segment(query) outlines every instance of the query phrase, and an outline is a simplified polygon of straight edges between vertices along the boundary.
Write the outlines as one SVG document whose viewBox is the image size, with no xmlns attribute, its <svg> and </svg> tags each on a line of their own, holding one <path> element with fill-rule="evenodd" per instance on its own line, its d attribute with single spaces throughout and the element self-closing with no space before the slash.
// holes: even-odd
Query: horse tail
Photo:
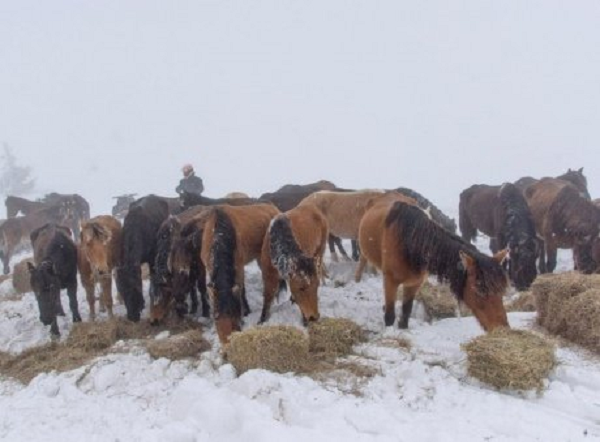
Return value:
<svg viewBox="0 0 600 442">
<path fill-rule="evenodd" d="M 283 215 L 279 215 L 273 220 L 269 230 L 271 262 L 284 280 L 289 279 L 290 276 L 298 272 L 305 272 L 311 275 L 316 273 L 316 269 L 313 260 L 305 256 L 297 243 L 292 230 L 289 218 Z"/>
<path fill-rule="evenodd" d="M 476 239 L 477 230 L 471 221 L 468 211 L 467 205 L 470 199 L 471 193 L 469 188 L 460 193 L 459 212 L 459 225 L 461 233 L 462 238 L 466 241 L 471 242 Z"/>
</svg>

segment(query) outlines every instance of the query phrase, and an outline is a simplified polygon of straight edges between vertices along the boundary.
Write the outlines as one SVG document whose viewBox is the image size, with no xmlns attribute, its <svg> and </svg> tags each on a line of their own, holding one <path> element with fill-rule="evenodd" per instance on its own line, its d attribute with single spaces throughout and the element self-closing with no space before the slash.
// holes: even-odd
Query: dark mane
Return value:
<svg viewBox="0 0 600 442">
<path fill-rule="evenodd" d="M 299 247 L 294 237 L 289 220 L 286 216 L 278 216 L 273 222 L 269 230 L 271 261 L 282 277 L 287 278 L 293 273 L 303 273 L 309 276 L 314 276 L 316 272 L 314 261 L 305 255 Z"/>
<path fill-rule="evenodd" d="M 583 174 L 583 167 L 578 170 L 572 170 L 570 169 L 565 173 L 555 178 L 566 181 L 574 185 L 580 192 L 582 196 L 587 199 L 591 199 L 588 189 L 587 178 Z"/>
<path fill-rule="evenodd" d="M 432 218 L 448 231 L 452 233 L 456 233 L 457 227 L 455 220 L 449 217 L 445 214 L 429 200 L 418 192 L 408 188 L 401 187 L 393 190 L 416 200 L 418 205 L 421 209 L 425 210 L 429 208 Z"/>
<path fill-rule="evenodd" d="M 462 299 L 467 276 L 466 272 L 461 263 L 459 251 L 466 253 L 476 261 L 476 277 L 478 293 L 485 296 L 501 291 L 506 287 L 507 281 L 503 270 L 499 264 L 491 258 L 480 253 L 472 246 L 454 234 L 448 232 L 436 223 L 430 220 L 422 210 L 417 207 L 397 201 L 392 207 L 386 219 L 386 227 L 395 226 L 401 238 L 402 250 L 403 255 L 410 267 L 417 272 L 427 271 L 437 276 L 439 282 L 448 282 L 452 291 L 458 299 Z"/>
<path fill-rule="evenodd" d="M 571 186 L 564 186 L 560 191 L 549 209 L 548 214 L 551 224 L 552 232 L 558 234 L 573 237 L 584 237 L 590 235 L 594 237 L 598 235 L 598 225 L 600 221 L 600 211 L 591 201 L 584 198 L 577 189 Z"/>
<path fill-rule="evenodd" d="M 536 235 L 535 226 L 532 219 L 529 207 L 522 193 L 515 184 L 508 183 L 504 183 L 500 189 L 498 196 L 501 204 L 504 209 L 504 218 L 501 222 L 504 237 L 506 238 L 509 247 L 513 247 L 529 239 L 535 239 Z"/>
<path fill-rule="evenodd" d="M 237 247 L 236 231 L 230 218 L 221 208 L 214 208 L 215 223 L 213 234 L 213 242 L 211 248 L 211 253 L 213 264 L 210 279 L 218 294 L 218 305 L 215 311 L 221 314 L 239 316 L 241 315 L 241 300 L 235 297 L 232 292 L 232 288 L 236 282 L 236 278 L 235 255 Z"/>
</svg>

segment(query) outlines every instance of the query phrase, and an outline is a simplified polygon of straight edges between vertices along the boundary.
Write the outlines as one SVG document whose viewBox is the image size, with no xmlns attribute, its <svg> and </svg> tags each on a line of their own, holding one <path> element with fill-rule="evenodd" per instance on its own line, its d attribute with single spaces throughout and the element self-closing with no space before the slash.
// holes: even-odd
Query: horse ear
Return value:
<svg viewBox="0 0 600 442">
<path fill-rule="evenodd" d="M 459 254 L 463 267 L 467 270 L 471 268 L 475 265 L 475 261 L 474 260 L 471 256 L 461 250 L 460 252 L 459 250 Z"/>
<path fill-rule="evenodd" d="M 505 261 L 505 260 L 509 259 L 509 249 L 507 248 L 496 253 L 493 257 L 494 260 L 498 262 L 498 264 L 502 265 Z"/>
<path fill-rule="evenodd" d="M 582 167 L 577 171 L 580 173 L 584 172 L 583 171 L 583 167 Z"/>
</svg>

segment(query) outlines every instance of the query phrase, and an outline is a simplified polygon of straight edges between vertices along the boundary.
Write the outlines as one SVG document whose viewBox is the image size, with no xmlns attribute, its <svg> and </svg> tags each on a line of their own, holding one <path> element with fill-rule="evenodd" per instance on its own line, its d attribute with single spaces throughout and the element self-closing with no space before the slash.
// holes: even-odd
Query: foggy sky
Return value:
<svg viewBox="0 0 600 442">
<path fill-rule="evenodd" d="M 600 2 L 528 1 L 495 2 L 399 1 L 74 1 L 40 1 L 0 0 L 0 142 L 8 142 L 21 162 L 34 167 L 39 191 L 78 192 L 91 200 L 93 215 L 110 210 L 112 195 L 129 192 L 173 195 L 184 162 L 192 162 L 205 183 L 207 196 L 220 196 L 232 190 L 257 195 L 285 184 L 329 179 L 346 188 L 375 188 L 412 187 L 443 207 L 455 207 L 461 190 L 475 183 L 499 184 L 525 175 L 548 176 L 584 166 L 592 196 L 600 198 Z"/>
</svg>

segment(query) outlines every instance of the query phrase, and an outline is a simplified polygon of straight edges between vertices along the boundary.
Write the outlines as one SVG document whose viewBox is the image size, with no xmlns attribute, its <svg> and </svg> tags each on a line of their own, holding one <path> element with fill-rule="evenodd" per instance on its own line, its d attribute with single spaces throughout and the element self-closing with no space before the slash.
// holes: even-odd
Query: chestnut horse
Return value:
<svg viewBox="0 0 600 442">
<path fill-rule="evenodd" d="M 208 287 L 213 315 L 218 335 L 221 343 L 227 343 L 231 332 L 241 330 L 241 323 L 242 315 L 249 312 L 245 295 L 244 276 L 244 266 L 254 260 L 260 259 L 263 241 L 271 220 L 280 212 L 276 207 L 270 204 L 258 204 L 249 206 L 217 206 L 210 209 L 203 231 L 201 251 L 201 259 L 206 268 L 209 279 Z"/>
<path fill-rule="evenodd" d="M 96 316 L 95 303 L 95 286 L 98 282 L 101 287 L 100 305 L 101 309 L 106 308 L 109 318 L 113 318 L 112 276 L 112 272 L 119 264 L 122 245 L 121 235 L 122 229 L 120 222 L 112 216 L 105 215 L 96 217 L 82 223 L 81 228 L 78 256 L 78 265 L 81 281 L 85 289 L 90 312 L 90 320 L 94 320 Z"/>
<path fill-rule="evenodd" d="M 479 185 L 474 185 L 463 191 L 460 195 L 459 211 L 460 219 L 459 223 L 462 237 L 466 242 L 472 242 L 476 237 L 478 229 L 490 238 L 490 248 L 493 254 L 504 248 L 509 248 L 509 275 L 517 290 L 526 290 L 537 276 L 536 263 L 538 252 L 538 242 L 532 216 L 527 202 L 521 192 L 514 184 L 506 183 L 501 186 Z"/>
<path fill-rule="evenodd" d="M 361 220 L 359 240 L 363 256 L 383 272 L 384 280 L 385 308 L 384 320 L 386 326 L 393 326 L 395 319 L 395 304 L 398 286 L 403 283 L 402 315 L 399 324 L 399 328 L 407 328 L 415 295 L 427 277 L 428 273 L 435 274 L 440 282 L 448 282 L 453 293 L 471 309 L 484 330 L 489 331 L 499 326 L 508 326 L 508 322 L 502 301 L 502 297 L 507 288 L 507 278 L 501 264 L 508 251 L 501 251 L 493 258 L 481 254 L 472 246 L 455 235 L 448 232 L 433 221 L 417 206 L 400 201 L 390 202 L 383 200 L 378 204 L 374 203 Z"/>
<path fill-rule="evenodd" d="M 578 188 L 566 181 L 552 178 L 543 178 L 526 189 L 525 195 L 532 213 L 538 237 L 543 241 L 540 253 L 539 269 L 540 273 L 553 272 L 556 266 L 557 248 L 572 248 L 579 256 L 575 256 L 575 262 L 579 270 L 585 273 L 591 273 L 596 271 L 597 265 L 589 251 L 599 234 L 600 228 L 600 209 L 589 200 L 584 197 Z"/>
<path fill-rule="evenodd" d="M 263 306 L 260 323 L 264 322 L 268 319 L 271 305 L 274 298 L 282 286 L 281 281 L 285 281 L 290 288 L 292 300 L 300 308 L 304 324 L 319 319 L 318 298 L 318 290 L 322 274 L 322 265 L 323 255 L 327 244 L 328 228 L 326 219 L 317 208 L 311 205 L 305 205 L 297 207 L 275 217 L 271 224 L 265 237 L 262 249 L 261 264 L 263 279 Z"/>
</svg>

